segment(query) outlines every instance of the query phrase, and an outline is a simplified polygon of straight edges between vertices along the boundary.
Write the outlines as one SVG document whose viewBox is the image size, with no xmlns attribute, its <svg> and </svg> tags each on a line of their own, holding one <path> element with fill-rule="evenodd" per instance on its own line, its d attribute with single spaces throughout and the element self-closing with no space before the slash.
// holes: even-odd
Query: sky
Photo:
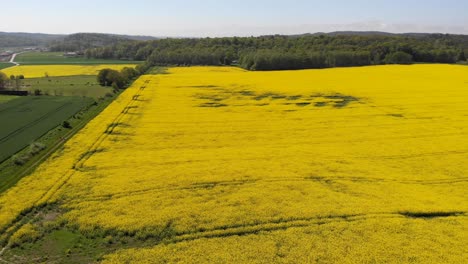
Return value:
<svg viewBox="0 0 468 264">
<path fill-rule="evenodd" d="M 383 31 L 395 33 L 414 32 L 447 33 L 468 34 L 468 0 L 314 0 L 148 0 L 82 0 L 78 1 L 56 0 L 18 0 L 12 1 L 0 0 L 0 8 L 2 15 L 0 31 L 9 32 L 27 32 L 65 34 L 84 32 L 91 32 L 170 37 L 254 36 L 272 34 L 295 34 L 340 31 Z"/>
</svg>

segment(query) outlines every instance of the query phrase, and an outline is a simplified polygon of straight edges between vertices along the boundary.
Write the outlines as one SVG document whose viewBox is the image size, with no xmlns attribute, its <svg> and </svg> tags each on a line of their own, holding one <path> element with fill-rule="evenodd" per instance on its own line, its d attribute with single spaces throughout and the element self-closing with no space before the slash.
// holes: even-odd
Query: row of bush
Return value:
<svg viewBox="0 0 468 264">
<path fill-rule="evenodd" d="M 45 145 L 41 143 L 35 142 L 30 145 L 28 151 L 24 152 L 26 153 L 21 153 L 13 156 L 12 161 L 13 159 L 13 163 L 19 166 L 21 166 L 28 162 L 31 159 L 47 147 Z"/>
<path fill-rule="evenodd" d="M 100 85 L 105 86 L 113 87 L 115 90 L 124 88 L 128 86 L 132 80 L 145 73 L 150 67 L 146 62 L 137 66 L 136 68 L 126 67 L 119 71 L 113 69 L 107 68 L 100 70 L 97 77 L 97 80 Z"/>
<path fill-rule="evenodd" d="M 0 90 L 7 88 L 7 86 L 13 87 L 15 84 L 17 88 L 18 87 L 21 79 L 22 80 L 25 79 L 24 75 L 16 75 L 18 76 L 12 75 L 8 78 L 8 77 L 5 73 L 1 72 L 0 73 Z"/>
</svg>

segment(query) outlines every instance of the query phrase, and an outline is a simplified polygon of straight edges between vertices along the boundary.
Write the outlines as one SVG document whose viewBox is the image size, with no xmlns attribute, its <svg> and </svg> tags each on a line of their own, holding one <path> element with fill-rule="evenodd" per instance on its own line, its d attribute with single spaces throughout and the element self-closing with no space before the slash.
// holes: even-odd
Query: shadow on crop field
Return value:
<svg viewBox="0 0 468 264">
<path fill-rule="evenodd" d="M 349 106 L 350 104 L 362 101 L 362 99 L 354 96 L 341 94 L 340 93 L 324 94 L 319 93 L 308 96 L 300 95 L 289 95 L 271 92 L 259 93 L 242 87 L 238 90 L 234 89 L 232 90 L 216 86 L 190 86 L 190 88 L 201 88 L 208 89 L 201 93 L 197 93 L 192 96 L 198 100 L 201 100 L 205 101 L 197 106 L 200 107 L 215 107 L 238 106 L 264 106 L 268 105 L 272 102 L 276 102 L 280 104 L 299 107 L 302 108 L 311 106 L 314 107 L 327 107 L 327 106 L 339 109 Z M 225 100 L 235 99 L 241 101 L 262 101 L 258 103 L 239 104 L 229 105 Z M 300 100 L 300 102 L 290 102 Z"/>
<path fill-rule="evenodd" d="M 324 107 L 328 105 L 328 103 L 326 102 L 317 102 L 313 105 L 316 107 Z"/>
<path fill-rule="evenodd" d="M 220 88 L 219 86 L 213 85 L 195 85 L 191 86 L 175 86 L 175 88 L 194 88 L 205 89 Z"/>
<path fill-rule="evenodd" d="M 109 124 L 105 132 L 103 133 L 108 134 L 113 134 L 115 129 L 118 127 L 129 127 L 131 126 L 125 123 L 120 122 L 117 122 Z"/>
<path fill-rule="evenodd" d="M 402 114 L 387 114 L 387 116 L 389 116 L 397 118 L 404 118 L 406 117 Z"/>
<path fill-rule="evenodd" d="M 417 212 L 403 211 L 405 212 L 400 212 L 398 213 L 402 215 L 409 218 L 419 218 L 428 219 L 446 217 L 456 216 L 460 216 L 465 214 L 464 212 L 456 211 L 451 211 L 445 212 L 441 211 L 431 212 Z"/>
<path fill-rule="evenodd" d="M 213 102 L 209 102 L 201 104 L 200 103 L 199 107 L 211 107 L 213 108 L 226 107 L 229 105 L 220 103 Z"/>
<path fill-rule="evenodd" d="M 79 159 L 83 159 L 91 156 L 97 153 L 100 153 L 105 151 L 105 148 L 97 148 L 99 149 L 95 149 L 87 151 L 83 153 L 79 156 Z"/>
<path fill-rule="evenodd" d="M 121 113 L 126 114 L 128 114 L 130 110 L 136 109 L 139 107 L 137 106 L 128 106 L 124 108 Z"/>
</svg>

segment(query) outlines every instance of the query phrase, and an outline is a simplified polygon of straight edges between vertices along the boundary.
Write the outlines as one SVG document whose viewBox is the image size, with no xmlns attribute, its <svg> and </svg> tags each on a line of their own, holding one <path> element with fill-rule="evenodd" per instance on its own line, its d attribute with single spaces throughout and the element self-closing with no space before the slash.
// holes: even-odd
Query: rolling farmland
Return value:
<svg viewBox="0 0 468 264">
<path fill-rule="evenodd" d="M 27 52 L 18 55 L 15 61 L 23 65 L 84 65 L 107 64 L 136 64 L 142 62 L 135 61 L 115 60 L 95 59 L 91 59 L 83 57 L 66 57 L 63 52 Z"/>
<path fill-rule="evenodd" d="M 50 238 L 56 239 L 58 231 L 78 234 L 97 243 L 102 252 L 70 249 L 68 263 L 90 262 L 97 258 L 105 263 L 195 262 L 222 263 L 393 263 L 410 262 L 433 263 L 461 263 L 467 259 L 468 223 L 467 171 L 468 145 L 468 67 L 453 65 L 416 65 L 412 66 L 388 66 L 271 72 L 251 72 L 229 67 L 203 67 L 171 68 L 166 75 L 143 75 L 104 111 L 31 175 L 0 196 L 0 241 L 12 248 L 1 256 L 8 262 L 23 254 L 23 262 L 40 259 L 47 251 Z"/>
<path fill-rule="evenodd" d="M 22 97 L 0 104 L 0 122 L 2 125 L 0 132 L 0 162 L 14 154 L 28 145 L 51 129 L 59 125 L 86 106 L 91 103 L 91 99 L 85 99 L 77 97 Z"/>
<path fill-rule="evenodd" d="M 133 68 L 137 65 L 133 64 L 100 64 L 98 65 L 31 65 L 19 66 L 8 68 L 2 70 L 7 76 L 14 75 L 23 75 L 27 78 L 39 78 L 47 76 L 53 77 L 62 76 L 92 75 L 97 75 L 98 71 L 102 69 L 109 68 L 117 70 L 121 70 L 125 67 L 129 67 Z"/>
</svg>

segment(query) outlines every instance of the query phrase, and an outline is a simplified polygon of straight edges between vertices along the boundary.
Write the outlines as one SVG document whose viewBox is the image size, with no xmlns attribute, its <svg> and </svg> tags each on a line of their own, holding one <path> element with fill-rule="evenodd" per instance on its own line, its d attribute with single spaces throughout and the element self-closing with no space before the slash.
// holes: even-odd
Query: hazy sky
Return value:
<svg viewBox="0 0 468 264">
<path fill-rule="evenodd" d="M 468 0 L 330 0 L 289 0 L 285 1 L 275 0 L 82 0 L 78 1 L 54 0 L 13 0 L 8 1 L 0 0 L 1 17 L 0 31 L 15 32 L 65 33 L 92 32 L 161 36 L 244 36 L 268 34 L 295 34 L 311 32 L 325 32 L 345 30 L 373 30 L 393 32 L 432 32 L 468 34 Z"/>
</svg>

